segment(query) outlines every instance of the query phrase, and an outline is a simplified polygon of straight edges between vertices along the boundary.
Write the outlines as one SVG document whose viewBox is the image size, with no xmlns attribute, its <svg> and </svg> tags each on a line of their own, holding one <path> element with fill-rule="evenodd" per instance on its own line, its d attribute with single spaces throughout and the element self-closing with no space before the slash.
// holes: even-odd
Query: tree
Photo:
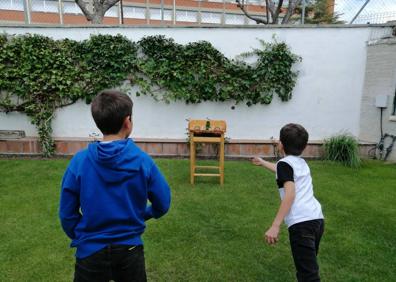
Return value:
<svg viewBox="0 0 396 282">
<path fill-rule="evenodd" d="M 330 24 L 343 23 L 343 21 L 339 20 L 339 15 L 334 13 L 334 1 L 330 0 L 291 0 L 287 1 L 281 0 L 265 0 L 266 4 L 264 8 L 266 13 L 266 17 L 257 17 L 249 14 L 246 8 L 246 0 L 236 0 L 238 6 L 247 17 L 253 20 L 258 24 L 285 24 L 298 22 L 301 20 L 302 12 L 302 1 L 305 1 L 305 23 L 315 24 L 324 23 Z"/>
<path fill-rule="evenodd" d="M 309 2 L 307 7 L 305 11 L 305 23 L 312 24 L 344 24 L 345 22 L 340 19 L 340 14 L 334 12 L 334 6 L 328 6 L 331 5 L 328 0 L 317 0 Z"/>
<path fill-rule="evenodd" d="M 287 1 L 281 0 L 274 1 L 270 0 L 265 0 L 265 6 L 264 8 L 266 13 L 266 17 L 262 18 L 250 15 L 246 9 L 247 1 L 245 0 L 236 0 L 237 5 L 248 18 L 252 20 L 256 21 L 257 24 L 285 24 L 289 23 L 290 19 L 296 12 L 296 8 L 300 5 L 302 0 L 291 0 Z M 284 6 L 284 2 L 288 2 L 286 6 Z M 283 14 L 282 20 L 280 15 Z"/>
<path fill-rule="evenodd" d="M 90 21 L 94 24 L 101 24 L 103 20 L 105 13 L 120 0 L 75 0 L 76 4 L 80 7 L 83 13 L 86 17 L 88 21 Z"/>
</svg>

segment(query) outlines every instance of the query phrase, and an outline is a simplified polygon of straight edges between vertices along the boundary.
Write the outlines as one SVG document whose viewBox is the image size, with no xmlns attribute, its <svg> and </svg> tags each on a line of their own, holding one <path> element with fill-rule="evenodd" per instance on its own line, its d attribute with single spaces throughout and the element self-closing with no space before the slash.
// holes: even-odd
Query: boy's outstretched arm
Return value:
<svg viewBox="0 0 396 282">
<path fill-rule="evenodd" d="M 285 217 L 288 213 L 293 203 L 295 196 L 295 186 L 294 182 L 290 181 L 288 181 L 284 183 L 284 188 L 285 194 L 278 211 L 276 216 L 271 227 L 266 231 L 265 235 L 265 239 L 268 244 L 275 244 L 278 240 L 278 238 L 280 227 Z"/>
<path fill-rule="evenodd" d="M 269 170 L 273 172 L 276 172 L 276 165 L 277 164 L 266 161 L 259 157 L 255 157 L 252 159 L 252 163 L 258 166 L 262 166 Z"/>
<path fill-rule="evenodd" d="M 145 220 L 152 218 L 158 218 L 166 214 L 169 209 L 171 197 L 169 185 L 167 183 L 165 179 L 155 164 L 152 165 L 149 181 L 148 194 L 148 198 L 151 203 L 151 205 L 146 208 L 145 216 Z"/>
<path fill-rule="evenodd" d="M 63 178 L 62 185 L 60 200 L 59 216 L 63 230 L 70 239 L 74 239 L 75 237 L 74 231 L 75 227 L 81 219 L 81 215 L 79 211 L 79 191 L 78 184 L 75 177 L 71 171 L 68 168 Z"/>
</svg>

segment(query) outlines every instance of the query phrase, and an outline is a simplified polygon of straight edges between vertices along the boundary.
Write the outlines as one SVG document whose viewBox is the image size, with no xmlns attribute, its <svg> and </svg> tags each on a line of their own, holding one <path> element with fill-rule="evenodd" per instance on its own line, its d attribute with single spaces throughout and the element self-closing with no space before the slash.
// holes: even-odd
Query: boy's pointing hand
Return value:
<svg viewBox="0 0 396 282">
<path fill-rule="evenodd" d="M 264 161 L 262 158 L 258 157 L 255 157 L 252 159 L 252 163 L 255 165 L 259 166 L 263 166 L 264 165 Z"/>
</svg>

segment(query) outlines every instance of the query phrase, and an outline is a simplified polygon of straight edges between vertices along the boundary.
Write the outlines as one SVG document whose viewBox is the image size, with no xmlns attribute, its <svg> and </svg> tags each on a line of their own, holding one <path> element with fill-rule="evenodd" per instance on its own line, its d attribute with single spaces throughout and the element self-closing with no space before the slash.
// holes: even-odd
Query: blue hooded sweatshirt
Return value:
<svg viewBox="0 0 396 282">
<path fill-rule="evenodd" d="M 126 139 L 105 143 L 97 142 L 89 144 L 88 148 L 77 153 L 72 159 L 63 177 L 60 201 L 59 217 L 64 231 L 72 240 L 71 247 L 77 247 L 76 258 L 84 258 L 96 252 L 110 244 L 127 245 L 143 245 L 141 236 L 145 228 L 145 220 L 152 218 L 159 218 L 168 211 L 170 204 L 170 191 L 169 186 L 152 159 L 137 147 L 131 139 Z"/>
</svg>

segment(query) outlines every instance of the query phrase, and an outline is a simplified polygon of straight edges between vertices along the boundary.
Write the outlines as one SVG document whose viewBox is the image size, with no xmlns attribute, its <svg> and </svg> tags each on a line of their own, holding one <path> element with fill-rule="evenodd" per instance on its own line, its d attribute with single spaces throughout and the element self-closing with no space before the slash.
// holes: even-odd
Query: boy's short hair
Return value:
<svg viewBox="0 0 396 282">
<path fill-rule="evenodd" d="M 110 89 L 101 91 L 93 100 L 91 106 L 91 110 L 92 116 L 97 126 L 104 135 L 117 134 L 121 129 L 124 121 L 126 117 L 132 116 L 132 111 L 133 103 L 129 96 L 119 91 Z"/>
<path fill-rule="evenodd" d="M 309 135 L 305 128 L 299 124 L 289 123 L 282 127 L 280 131 L 280 140 L 283 145 L 285 153 L 288 155 L 293 155 L 297 156 L 301 155 L 307 144 Z"/>
</svg>

